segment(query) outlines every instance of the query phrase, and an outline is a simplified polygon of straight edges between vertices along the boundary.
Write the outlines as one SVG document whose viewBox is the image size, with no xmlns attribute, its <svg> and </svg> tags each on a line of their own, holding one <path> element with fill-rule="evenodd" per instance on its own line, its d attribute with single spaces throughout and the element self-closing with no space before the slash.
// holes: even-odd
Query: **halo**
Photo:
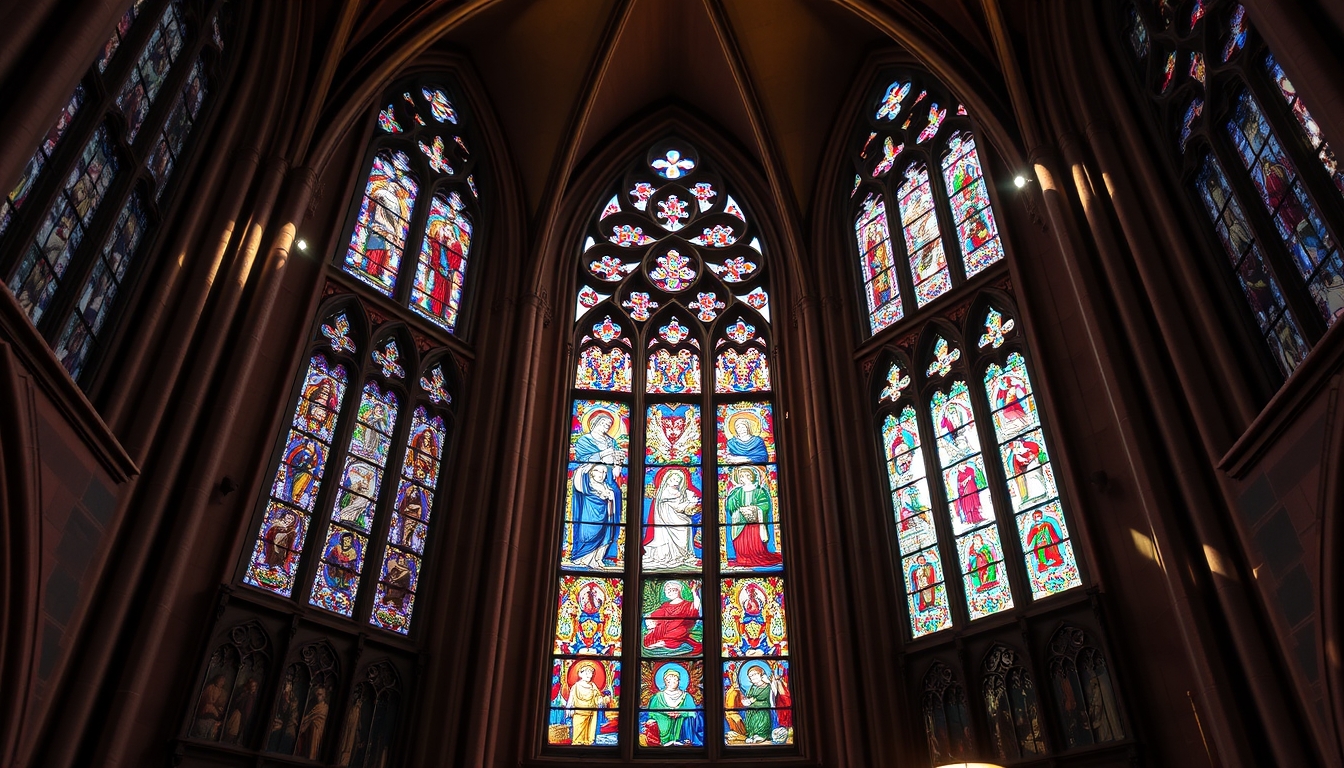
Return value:
<svg viewBox="0 0 1344 768">
<path fill-rule="evenodd" d="M 758 485 L 762 485 L 762 476 L 759 468 L 755 466 L 746 465 L 744 466 L 738 466 L 733 469 L 730 476 L 736 484 L 739 475 L 743 472 L 747 472 L 751 474 L 754 480 Z"/>
<path fill-rule="evenodd" d="M 738 421 L 745 420 L 751 425 L 755 425 L 755 431 L 751 434 L 760 435 L 764 430 L 762 421 L 756 414 L 749 411 L 742 411 L 728 417 L 725 422 L 726 431 L 730 434 L 735 434 L 735 426 Z"/>
<path fill-rule="evenodd" d="M 655 490 L 660 489 L 668 474 L 675 473 L 683 475 L 686 482 L 686 488 L 698 496 L 698 490 L 696 489 L 691 467 L 673 465 L 659 468 L 653 478 L 653 486 Z"/>
<path fill-rule="evenodd" d="M 661 681 L 669 670 L 674 670 L 678 672 L 679 676 L 679 689 L 689 693 L 688 689 L 690 678 L 689 672 L 683 665 L 675 662 L 667 662 L 656 668 L 654 672 L 654 682 Z"/>
<path fill-rule="evenodd" d="M 578 680 L 579 671 L 585 666 L 591 666 L 594 670 L 592 681 L 599 689 L 606 690 L 606 668 L 601 662 L 585 659 L 571 663 L 566 675 L 567 687 L 572 688 Z"/>
<path fill-rule="evenodd" d="M 766 662 L 759 660 L 752 660 L 744 664 L 739 668 L 737 676 L 739 685 L 744 692 L 752 686 L 747 674 L 750 669 L 755 668 L 761 668 L 767 678 L 773 677 L 773 671 Z"/>
<path fill-rule="evenodd" d="M 607 430 L 608 434 L 614 437 L 618 434 L 611 431 L 617 427 L 619 421 L 615 415 L 610 410 L 598 408 L 588 412 L 585 417 L 584 422 L 584 426 L 585 430 L 591 430 L 592 422 L 600 415 L 605 415 L 612 421 L 612 427 Z"/>
</svg>

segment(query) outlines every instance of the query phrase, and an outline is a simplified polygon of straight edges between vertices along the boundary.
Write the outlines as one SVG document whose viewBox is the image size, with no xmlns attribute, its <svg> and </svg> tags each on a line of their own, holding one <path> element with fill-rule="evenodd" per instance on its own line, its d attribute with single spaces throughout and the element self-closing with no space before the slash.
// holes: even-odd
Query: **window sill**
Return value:
<svg viewBox="0 0 1344 768">
<path fill-rule="evenodd" d="M 19 361 L 108 473 L 113 481 L 120 484 L 139 474 L 140 470 L 79 387 L 60 363 L 8 288 L 4 287 L 0 292 L 0 333 L 9 343 Z"/>
<path fill-rule="evenodd" d="M 1288 379 L 1243 434 L 1219 462 L 1218 468 L 1237 480 L 1243 478 L 1286 430 L 1291 427 L 1297 417 L 1327 385 L 1344 364 L 1344 322 L 1337 322 L 1322 338 L 1306 359 Z"/>
</svg>

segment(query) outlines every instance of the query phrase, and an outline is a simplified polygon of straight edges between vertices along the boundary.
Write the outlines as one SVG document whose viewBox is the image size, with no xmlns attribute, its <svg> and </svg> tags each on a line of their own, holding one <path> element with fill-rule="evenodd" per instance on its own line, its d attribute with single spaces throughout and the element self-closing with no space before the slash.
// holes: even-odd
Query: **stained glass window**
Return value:
<svg viewBox="0 0 1344 768">
<path fill-rule="evenodd" d="M 374 158 L 360 206 L 358 217 L 345 257 L 345 270 L 385 295 L 391 295 L 395 286 L 409 227 L 410 216 L 420 187 L 411 175 L 409 158 L 403 152 L 381 152 Z"/>
<path fill-rule="evenodd" d="M 391 445 L 391 434 L 396 424 L 400 406 L 395 393 L 382 391 L 376 381 L 365 383 L 356 414 L 356 420 L 339 477 L 339 484 L 326 533 L 322 540 L 322 553 L 309 598 L 311 604 L 347 616 L 352 615 L 373 526 Z"/>
<path fill-rule="evenodd" d="M 455 334 L 461 331 L 467 272 L 479 226 L 477 207 L 480 189 L 463 117 L 443 86 L 430 84 L 393 89 L 375 115 L 376 126 L 367 181 L 357 210 L 352 212 L 351 236 L 341 261 L 343 271 L 385 296 L 399 302 L 440 330 Z M 414 271 L 401 264 L 414 254 Z M 417 219 L 417 231 L 411 232 L 411 220 Z"/>
<path fill-rule="evenodd" d="M 599 206 L 580 257 L 575 330 L 575 372 L 563 507 L 547 744 L 610 747 L 630 738 L 644 751 L 792 745 L 793 729 L 776 427 L 770 366 L 769 309 L 764 253 L 744 208 L 704 168 L 704 160 L 691 147 L 673 141 L 658 145 L 635 170 L 636 182 Z M 622 640 L 620 629 L 625 609 L 637 612 L 638 636 Z M 631 418 L 638 419 L 643 448 L 630 455 Z M 621 681 L 622 669 L 632 671 L 634 679 Z"/>
<path fill-rule="evenodd" d="M 147 227 L 146 215 L 138 191 L 131 196 L 103 247 L 92 274 L 79 295 L 74 312 L 69 318 L 60 334 L 54 352 L 73 377 L 78 378 L 95 341 L 105 322 Z"/>
<path fill-rule="evenodd" d="M 923 457 L 921 431 L 914 407 L 906 403 L 899 413 L 886 413 L 882 428 L 890 490 L 897 524 L 902 576 L 905 581 L 912 636 L 917 638 L 952 626 L 943 561 L 938 548 L 938 537 L 931 505 L 931 496 Z M 903 374 L 898 364 L 892 363 L 891 375 L 899 377 Z"/>
<path fill-rule="evenodd" d="M 1019 653 L 1001 645 L 995 645 L 986 656 L 982 664 L 982 689 L 986 718 L 990 724 L 992 752 L 996 758 L 1008 760 L 1038 756 L 1046 753 L 1043 725 L 1032 678 Z"/>
<path fill-rule="evenodd" d="M 128 139 L 134 141 L 168 75 L 169 71 L 182 48 L 184 40 L 184 30 L 179 1 L 175 0 L 166 6 L 156 26 L 116 99 L 118 106 L 126 118 L 128 129 Z"/>
<path fill-rule="evenodd" d="M 1005 366 L 994 363 L 987 368 L 984 379 L 1001 460 L 1008 485 L 1008 494 L 1026 561 L 1026 570 L 1033 597 L 1041 598 L 1082 585 L 1058 493 L 1054 474 L 1024 358 L 1018 351 L 1008 354 Z"/>
<path fill-rule="evenodd" d="M 207 82 L 202 61 L 198 59 L 194 65 L 152 151 L 146 161 L 146 166 L 150 171 L 156 183 L 155 197 L 160 198 L 181 155 L 188 135 L 194 125 L 207 94 Z"/>
<path fill-rule="evenodd" d="M 1314 203 L 1310 200 L 1293 164 L 1269 126 L 1254 96 L 1245 90 L 1237 100 L 1235 110 L 1226 127 L 1244 167 L 1248 171 L 1265 210 L 1270 214 L 1277 230 L 1319 310 L 1327 322 L 1332 322 L 1344 312 L 1344 263 Z"/>
<path fill-rule="evenodd" d="M 1341 169 L 1333 151 L 1325 140 L 1319 126 L 1306 108 L 1291 82 L 1271 53 L 1265 56 L 1265 68 L 1303 132 L 1307 141 L 1316 152 L 1318 159 L 1336 187 L 1344 193 L 1344 170 Z M 1244 40 L 1245 34 L 1244 27 L 1240 34 Z M 1238 13 L 1245 13 L 1243 8 Z"/>
<path fill-rule="evenodd" d="M 1224 248 L 1259 329 L 1284 374 L 1290 374 L 1305 358 L 1308 348 L 1297 322 L 1285 303 L 1283 291 L 1255 239 L 1236 195 L 1232 190 L 1217 159 L 1210 155 L 1205 160 L 1197 179 L 1197 190 L 1204 207 Z"/>
<path fill-rule="evenodd" d="M 942 166 L 953 218 L 957 230 L 966 276 L 973 276 L 1003 257 L 1003 248 L 999 238 L 997 226 L 989 199 L 974 138 L 968 131 L 950 137 Z"/>
<path fill-rule="evenodd" d="M 1190 5 L 1183 23 L 1154 35 L 1170 56 L 1163 74 L 1163 86 L 1155 98 L 1163 115 L 1175 115 L 1175 149 L 1229 261 L 1258 334 L 1265 340 L 1271 359 L 1284 376 L 1292 374 L 1324 332 L 1344 313 L 1344 258 L 1320 206 L 1328 204 L 1312 197 L 1322 170 L 1333 188 L 1344 194 L 1344 175 L 1330 146 L 1273 54 L 1252 33 L 1247 9 L 1239 3 L 1214 4 L 1201 1 Z M 1206 84 L 1228 92 L 1228 110 L 1215 115 L 1208 112 L 1204 90 Z M 1177 87 L 1173 84 L 1176 62 L 1190 77 Z M 1183 35 L 1198 28 L 1209 15 L 1209 34 Z M 1163 19 L 1170 22 L 1175 6 L 1163 4 Z"/>
<path fill-rule="evenodd" d="M 414 411 L 402 466 L 402 476 L 396 493 L 394 511 L 388 531 L 388 547 L 381 570 L 370 622 L 379 626 L 405 634 L 409 628 L 435 494 L 439 480 L 446 433 L 443 418 L 432 415 L 422 406 Z"/>
<path fill-rule="evenodd" d="M 450 331 L 455 328 L 463 288 L 472 233 L 472 225 L 465 213 L 465 204 L 458 193 L 454 192 L 446 197 L 438 196 L 432 197 L 412 294 L 411 306 L 415 311 Z"/>
<path fill-rule="evenodd" d="M 435 510 L 443 492 L 451 404 L 449 360 L 431 352 L 431 361 L 423 365 L 404 331 L 380 331 L 380 337 L 370 345 L 360 303 L 346 300 L 327 312 L 317 326 L 312 356 L 295 413 L 284 440 L 280 460 L 243 582 L 402 636 L 410 633 Z M 306 550 L 309 554 L 311 582 L 295 583 Z M 356 398 L 343 398 L 347 380 L 365 381 Z M 334 441 L 337 434 L 346 435 L 339 451 Z M 313 546 L 306 546 L 307 536 L 315 536 Z"/>
<path fill-rule="evenodd" d="M 865 120 L 858 138 L 864 137 L 856 158 L 857 171 L 851 191 L 856 245 L 870 331 L 873 335 L 904 320 L 911 307 L 920 309 L 1002 259 L 1004 251 L 989 197 L 989 188 L 966 108 L 939 87 L 916 90 L 911 77 L 899 76 L 882 90 L 871 120 Z M 948 252 L 955 247 L 942 229 L 945 216 L 955 231 L 960 265 L 949 263 Z M 902 237 L 893 241 L 891 215 L 898 217 Z M 930 175 L 940 169 L 942 183 L 934 184 Z M 898 114 L 905 117 L 899 129 L 892 127 Z M 955 110 L 940 104 L 956 105 Z"/>
<path fill-rule="evenodd" d="M 313 513 L 331 448 L 347 382 L 347 375 L 344 366 L 331 364 L 325 356 L 318 354 L 311 358 L 271 487 L 270 496 L 244 581 L 249 584 L 287 597 L 292 593 L 299 560 L 305 546 L 310 519 Z"/>
<path fill-rule="evenodd" d="M 40 321 L 54 297 L 91 220 L 119 169 L 119 163 L 106 126 L 100 126 L 90 138 L 74 168 L 70 172 L 59 196 L 53 202 L 9 287 L 34 323 Z"/>
<path fill-rule="evenodd" d="M 151 107 L 183 48 L 196 49 L 204 34 L 198 29 L 190 40 L 181 1 L 169 2 L 157 17 L 140 22 L 142 3 L 137 0 L 126 12 L 25 167 L 15 188 L 0 203 L 0 234 L 14 227 L 30 240 L 13 249 L 17 262 L 3 265 L 9 287 L 69 373 L 78 379 L 91 367 L 98 336 L 113 315 L 120 288 L 136 265 L 137 251 L 147 240 L 166 179 L 183 150 L 190 125 L 200 116 L 209 64 L 198 57 L 166 122 L 147 123 Z M 126 119 L 125 135 L 113 130 L 105 115 L 83 116 L 87 102 L 105 103 L 103 93 L 115 97 L 110 100 Z M 125 67 L 108 69 L 135 24 L 153 24 L 143 45 L 119 55 L 135 57 Z M 142 195 L 128 166 L 134 170 L 143 159 L 156 183 L 153 200 Z M 133 140 L 144 127 L 155 139 L 135 149 Z M 83 151 L 58 153 L 60 146 L 71 141 L 80 142 Z M 105 200 L 121 209 L 104 217 L 98 213 Z M 60 174 L 58 184 L 39 184 L 44 174 Z M 28 202 L 35 193 L 45 198 L 36 204 Z"/>
<path fill-rule="evenodd" d="M 85 90 L 82 84 L 77 86 L 70 99 L 62 109 L 56 121 L 26 165 L 15 188 L 0 203 L 0 235 L 7 229 L 14 213 L 23 205 L 42 171 L 77 114 L 85 99 Z"/>
<path fill-rule="evenodd" d="M 884 200 L 878 194 L 868 194 L 855 224 L 871 327 L 873 334 L 903 318 L 900 287 L 895 270 L 894 256 Z"/>
</svg>

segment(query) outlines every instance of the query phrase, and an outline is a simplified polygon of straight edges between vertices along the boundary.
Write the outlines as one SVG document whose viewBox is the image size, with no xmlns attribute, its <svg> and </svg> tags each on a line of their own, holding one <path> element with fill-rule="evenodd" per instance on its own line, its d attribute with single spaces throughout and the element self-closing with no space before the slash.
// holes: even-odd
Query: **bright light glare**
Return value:
<svg viewBox="0 0 1344 768">
<path fill-rule="evenodd" d="M 296 243 L 297 248 L 301 251 L 306 252 L 308 249 L 308 245 L 305 239 L 299 239 Z"/>
<path fill-rule="evenodd" d="M 1014 182 L 1015 186 L 1020 189 L 1025 187 L 1027 183 L 1026 177 L 1022 175 L 1015 176 Z"/>
</svg>

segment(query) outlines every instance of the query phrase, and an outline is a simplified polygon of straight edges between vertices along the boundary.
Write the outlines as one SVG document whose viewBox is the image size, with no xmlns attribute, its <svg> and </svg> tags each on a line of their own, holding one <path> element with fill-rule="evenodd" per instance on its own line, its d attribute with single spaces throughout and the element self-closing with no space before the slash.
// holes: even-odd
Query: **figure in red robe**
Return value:
<svg viewBox="0 0 1344 768">
<path fill-rule="evenodd" d="M 700 654 L 703 645 L 690 636 L 700 617 L 701 608 L 699 593 L 692 587 L 693 600 L 683 599 L 681 581 L 671 580 L 664 585 L 665 602 L 651 612 L 647 618 L 643 645 L 649 652 L 661 655 L 670 655 L 674 653 Z"/>
<path fill-rule="evenodd" d="M 1054 519 L 1045 517 L 1041 509 L 1037 509 L 1033 515 L 1033 524 L 1028 533 L 1027 539 L 1029 547 L 1033 550 L 1033 558 L 1038 572 L 1044 572 L 1053 567 L 1063 565 L 1065 561 L 1058 545 L 1063 540 L 1057 523 Z"/>
<path fill-rule="evenodd" d="M 959 497 L 955 504 L 962 523 L 967 524 L 977 524 L 985 521 L 982 512 L 982 504 L 979 493 L 980 489 L 977 470 L 969 461 L 958 470 L 956 479 Z"/>
</svg>

